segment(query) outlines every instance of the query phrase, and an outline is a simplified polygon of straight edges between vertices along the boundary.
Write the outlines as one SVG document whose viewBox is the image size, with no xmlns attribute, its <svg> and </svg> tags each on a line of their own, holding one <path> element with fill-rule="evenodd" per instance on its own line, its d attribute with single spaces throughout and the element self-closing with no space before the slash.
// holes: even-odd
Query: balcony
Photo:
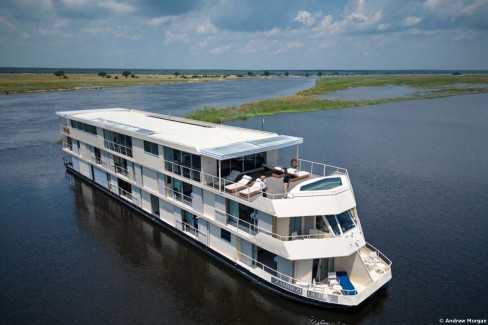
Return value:
<svg viewBox="0 0 488 325">
<path fill-rule="evenodd" d="M 60 124 L 60 128 L 61 132 L 62 133 L 69 136 L 70 134 L 70 128 L 66 125 Z"/>
<path fill-rule="evenodd" d="M 110 141 L 105 139 L 104 142 L 104 147 L 108 149 L 116 152 L 129 157 L 132 157 L 132 148 L 113 142 Z"/>
</svg>

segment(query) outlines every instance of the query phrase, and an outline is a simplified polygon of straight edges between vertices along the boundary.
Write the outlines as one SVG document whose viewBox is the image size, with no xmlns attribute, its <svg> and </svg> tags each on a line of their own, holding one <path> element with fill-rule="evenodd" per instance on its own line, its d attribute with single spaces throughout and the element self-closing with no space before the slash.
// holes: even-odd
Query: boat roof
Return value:
<svg viewBox="0 0 488 325">
<path fill-rule="evenodd" d="M 65 118 L 83 121 L 106 129 L 133 135 L 138 138 L 145 139 L 170 147 L 179 148 L 189 152 L 210 157 L 219 160 L 241 157 L 246 155 L 283 148 L 304 143 L 302 138 L 261 131 L 199 121 L 177 117 L 123 108 L 65 111 L 55 113 Z"/>
</svg>

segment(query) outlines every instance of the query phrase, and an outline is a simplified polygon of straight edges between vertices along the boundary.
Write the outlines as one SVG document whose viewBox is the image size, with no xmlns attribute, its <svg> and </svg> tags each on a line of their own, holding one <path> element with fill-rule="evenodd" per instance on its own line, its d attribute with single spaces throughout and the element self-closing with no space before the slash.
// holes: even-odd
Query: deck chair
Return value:
<svg viewBox="0 0 488 325">
<path fill-rule="evenodd" d="M 224 176 L 219 180 L 218 180 L 212 185 L 216 188 L 219 188 L 220 186 L 224 186 L 230 183 L 235 182 L 238 177 L 240 174 L 240 172 L 235 170 L 232 170 L 230 174 L 226 176 Z"/>
<path fill-rule="evenodd" d="M 251 176 L 245 175 L 237 182 L 225 186 L 225 190 L 228 192 L 234 193 L 242 190 L 246 188 L 248 184 L 252 179 Z"/>
<path fill-rule="evenodd" d="M 292 182 L 307 178 L 310 176 L 310 173 L 305 171 L 299 171 L 293 168 L 288 168 L 288 172 L 290 175 L 290 181 Z"/>
<path fill-rule="evenodd" d="M 261 193 L 261 179 L 259 178 L 257 178 L 253 184 L 251 186 L 240 191 L 239 190 L 239 195 L 246 198 L 250 198 L 250 197 L 258 194 Z"/>
</svg>

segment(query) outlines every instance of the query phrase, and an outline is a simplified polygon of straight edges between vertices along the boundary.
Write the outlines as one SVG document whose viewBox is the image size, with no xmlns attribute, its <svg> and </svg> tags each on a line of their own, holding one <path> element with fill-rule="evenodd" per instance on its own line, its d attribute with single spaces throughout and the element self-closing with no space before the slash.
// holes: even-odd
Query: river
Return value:
<svg viewBox="0 0 488 325">
<path fill-rule="evenodd" d="M 347 168 L 354 188 L 359 214 L 367 241 L 377 247 L 393 261 L 393 281 L 355 312 L 320 310 L 294 303 L 267 293 L 194 248 L 184 243 L 98 191 L 65 175 L 61 147 L 56 141 L 60 136 L 58 119 L 54 111 L 110 107 L 128 107 L 181 116 L 187 111 L 204 106 L 230 106 L 253 100 L 287 95 L 312 86 L 314 81 L 306 78 L 283 78 L 230 81 L 200 84 L 187 84 L 66 92 L 0 96 L 0 126 L 3 136 L 0 140 L 0 324 L 30 323 L 128 323 L 213 323 L 279 323 L 283 324 L 328 323 L 347 324 L 438 323 L 441 318 L 486 319 L 488 284 L 487 234 L 488 226 L 488 94 L 421 100 L 345 109 L 265 117 L 265 130 L 304 137 L 300 152 L 303 158 Z M 251 118 L 230 124 L 261 129 L 261 118 Z"/>
</svg>

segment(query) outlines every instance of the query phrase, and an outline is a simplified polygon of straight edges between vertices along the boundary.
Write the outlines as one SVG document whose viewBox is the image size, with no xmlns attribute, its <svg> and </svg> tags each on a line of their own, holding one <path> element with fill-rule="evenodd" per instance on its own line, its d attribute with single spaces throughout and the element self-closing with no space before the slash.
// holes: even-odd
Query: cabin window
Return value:
<svg viewBox="0 0 488 325">
<path fill-rule="evenodd" d="M 119 153 L 127 156 L 132 157 L 132 142 L 131 137 L 126 135 L 104 129 L 104 144 L 105 148 L 115 151 Z"/>
<path fill-rule="evenodd" d="M 266 156 L 265 152 L 262 153 L 252 154 L 250 155 L 224 160 L 221 161 L 222 175 L 226 175 L 230 174 L 233 169 L 242 173 L 260 168 L 266 161 Z"/>
<path fill-rule="evenodd" d="M 355 228 L 355 224 L 348 210 L 342 213 L 337 215 L 336 216 L 336 217 L 340 225 L 342 232 L 344 233 L 351 229 Z"/>
<path fill-rule="evenodd" d="M 144 150 L 147 154 L 148 153 L 158 156 L 159 154 L 159 145 L 156 143 L 151 142 L 147 141 L 144 140 Z"/>
<path fill-rule="evenodd" d="M 201 157 L 197 155 L 167 147 L 164 147 L 164 151 L 165 167 L 166 170 L 177 174 L 189 179 L 191 179 L 200 182 L 201 161 Z"/>
<path fill-rule="evenodd" d="M 336 236 L 340 236 L 341 234 L 341 232 L 338 224 L 336 219 L 334 215 L 329 215 L 331 216 L 326 216 L 327 221 L 331 227 L 333 231 Z"/>
<path fill-rule="evenodd" d="M 74 120 L 71 120 L 71 125 L 72 127 L 85 132 L 90 133 L 94 135 L 97 135 L 97 131 L 95 126 L 89 124 Z"/>
<path fill-rule="evenodd" d="M 221 228 L 221 239 L 222 239 L 230 243 L 231 241 L 231 234 L 230 232 L 226 230 Z"/>
</svg>

